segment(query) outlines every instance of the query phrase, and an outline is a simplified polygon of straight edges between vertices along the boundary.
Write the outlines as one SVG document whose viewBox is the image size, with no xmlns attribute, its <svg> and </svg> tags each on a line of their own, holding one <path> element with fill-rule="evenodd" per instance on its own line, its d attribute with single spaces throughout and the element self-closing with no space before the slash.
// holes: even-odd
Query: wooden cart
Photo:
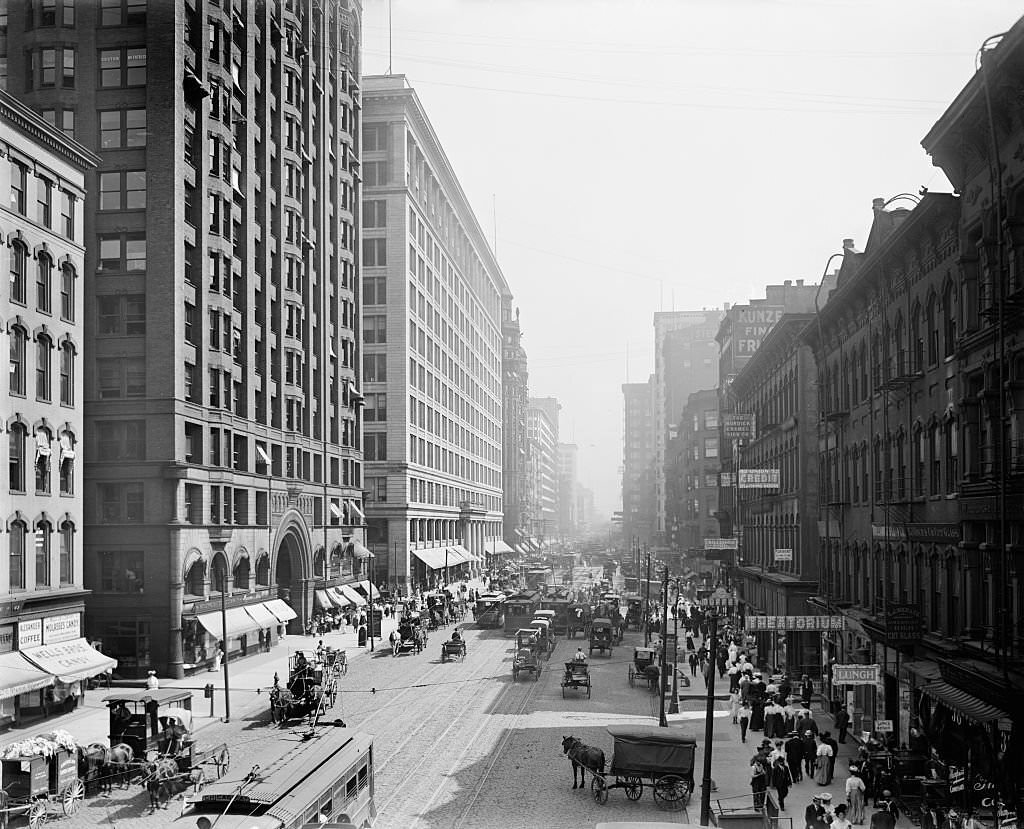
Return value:
<svg viewBox="0 0 1024 829">
<path fill-rule="evenodd" d="M 587 698 L 591 698 L 592 683 L 589 670 L 589 666 L 584 662 L 569 661 L 564 663 L 565 669 L 561 684 L 563 698 L 566 698 L 566 689 L 580 690 L 585 689 Z"/>
<path fill-rule="evenodd" d="M 76 753 L 65 749 L 59 749 L 49 756 L 38 755 L 0 760 L 0 782 L 5 794 L 2 803 L 3 810 L 0 814 L 0 826 L 6 827 L 10 815 L 20 815 L 25 816 L 31 829 L 37 829 L 45 820 L 50 806 L 59 803 L 64 814 L 70 816 L 77 812 L 85 796 L 85 785 L 78 775 L 78 759 Z"/>
</svg>

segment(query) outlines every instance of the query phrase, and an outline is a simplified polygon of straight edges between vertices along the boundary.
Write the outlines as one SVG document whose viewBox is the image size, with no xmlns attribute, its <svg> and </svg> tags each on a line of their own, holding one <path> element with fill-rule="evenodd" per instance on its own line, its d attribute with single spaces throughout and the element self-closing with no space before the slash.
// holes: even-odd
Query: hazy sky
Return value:
<svg viewBox="0 0 1024 829">
<path fill-rule="evenodd" d="M 562 402 L 560 438 L 580 445 L 580 482 L 593 488 L 603 517 L 619 507 L 623 409 L 620 384 L 628 379 L 643 380 L 653 369 L 653 311 L 715 307 L 764 295 L 764 285 L 800 277 L 817 283 L 827 259 L 850 236 L 861 247 L 870 224 L 872 197 L 952 188 L 919 146 L 920 140 L 974 72 L 976 50 L 987 36 L 1009 29 L 1021 12 L 1020 3 L 1000 0 L 392 0 L 392 72 L 405 74 L 416 89 L 488 237 L 496 222 L 496 253 L 521 310 L 533 396 L 556 395 Z M 383 73 L 388 69 L 388 2 L 364 0 L 364 74 Z"/>
</svg>

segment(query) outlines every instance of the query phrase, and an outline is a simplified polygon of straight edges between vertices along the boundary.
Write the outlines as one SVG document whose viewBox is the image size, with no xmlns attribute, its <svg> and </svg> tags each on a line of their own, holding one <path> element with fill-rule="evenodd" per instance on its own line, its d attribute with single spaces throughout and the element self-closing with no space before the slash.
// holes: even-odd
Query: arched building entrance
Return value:
<svg viewBox="0 0 1024 829">
<path fill-rule="evenodd" d="M 301 515 L 295 511 L 284 515 L 278 531 L 273 557 L 274 563 L 274 580 L 278 597 L 287 602 L 299 617 L 288 623 L 288 633 L 302 633 L 303 622 L 312 615 L 311 547 L 308 529 Z"/>
</svg>

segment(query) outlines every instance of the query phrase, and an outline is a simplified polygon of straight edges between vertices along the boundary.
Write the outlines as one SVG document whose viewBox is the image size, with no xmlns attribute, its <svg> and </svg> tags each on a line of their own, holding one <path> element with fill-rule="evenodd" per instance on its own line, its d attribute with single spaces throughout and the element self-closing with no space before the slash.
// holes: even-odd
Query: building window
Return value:
<svg viewBox="0 0 1024 829">
<path fill-rule="evenodd" d="M 9 389 L 11 394 L 24 396 L 26 392 L 26 348 L 27 334 L 24 329 L 19 326 L 13 326 L 10 332 L 10 360 Z"/>
<path fill-rule="evenodd" d="M 9 580 L 11 589 L 25 589 L 25 547 L 26 525 L 21 521 L 15 521 L 11 523 L 9 534 Z"/>
<path fill-rule="evenodd" d="M 52 308 L 52 261 L 48 255 L 40 254 L 38 258 L 36 286 L 37 292 L 37 310 L 46 313 L 50 313 Z"/>
<path fill-rule="evenodd" d="M 100 149 L 113 149 L 127 147 L 146 147 L 146 109 L 126 109 L 124 110 L 109 110 L 100 112 Z"/>
<path fill-rule="evenodd" d="M 62 585 L 74 583 L 74 542 L 75 528 L 72 521 L 63 521 L 59 528 L 59 582 Z"/>
<path fill-rule="evenodd" d="M 364 186 L 382 186 L 388 184 L 388 166 L 386 161 L 371 161 L 363 163 L 363 182 Z"/>
<path fill-rule="evenodd" d="M 52 229 L 53 184 L 50 180 L 42 177 L 37 177 L 37 219 L 40 224 L 49 229 Z"/>
<path fill-rule="evenodd" d="M 97 332 L 103 336 L 143 336 L 146 332 L 146 302 L 144 294 L 118 294 L 114 295 L 98 295 L 97 300 L 98 323 Z"/>
<path fill-rule="evenodd" d="M 946 286 L 943 299 L 944 321 L 944 356 L 949 357 L 955 353 L 957 334 L 957 296 L 955 286 L 951 283 Z"/>
<path fill-rule="evenodd" d="M 13 492 L 25 492 L 25 453 L 26 429 L 23 424 L 15 423 L 9 428 L 9 487 Z"/>
<path fill-rule="evenodd" d="M 365 397 L 363 415 L 364 413 L 364 422 L 385 422 L 387 419 L 387 397 L 386 393 L 367 393 Z"/>
<path fill-rule="evenodd" d="M 939 356 L 939 337 L 937 313 L 937 303 L 935 297 L 933 296 L 929 298 L 926 309 L 926 320 L 928 340 L 928 361 L 929 365 L 933 365 L 937 364 Z"/>
<path fill-rule="evenodd" d="M 366 315 L 363 319 L 363 327 L 364 343 L 377 344 L 387 343 L 387 318 L 385 315 L 377 314 L 375 315 Z"/>
<path fill-rule="evenodd" d="M 62 131 L 68 138 L 74 138 L 75 118 L 75 111 L 72 109 L 45 109 L 40 111 L 43 118 L 51 125 Z"/>
<path fill-rule="evenodd" d="M 50 586 L 51 580 L 50 554 L 51 550 L 51 528 L 49 523 L 42 521 L 36 525 L 34 534 L 35 550 L 35 584 L 37 588 Z"/>
<path fill-rule="evenodd" d="M 143 86 L 146 82 L 146 69 L 147 55 L 145 46 L 108 49 L 101 49 L 99 54 L 100 74 L 100 86 L 104 88 L 115 88 L 137 86 Z"/>
<path fill-rule="evenodd" d="M 387 369 L 386 354 L 363 354 L 363 378 L 364 382 L 385 382 L 387 379 Z"/>
<path fill-rule="evenodd" d="M 144 209 L 146 205 L 146 171 L 119 171 L 100 174 L 100 196 L 99 205 L 101 210 L 129 210 Z"/>
<path fill-rule="evenodd" d="M 146 387 L 145 358 L 122 358 L 101 358 L 96 360 L 98 395 L 99 399 L 123 399 L 145 397 Z"/>
<path fill-rule="evenodd" d="M 75 210 L 77 199 L 75 196 L 67 191 L 61 190 L 61 212 L 62 232 L 65 237 L 71 240 L 75 240 Z"/>
<path fill-rule="evenodd" d="M 704 438 L 704 458 L 714 458 L 718 457 L 718 438 Z"/>
<path fill-rule="evenodd" d="M 146 0 L 100 0 L 100 26 L 142 25 L 146 22 Z"/>
<path fill-rule="evenodd" d="M 74 364 L 75 352 L 74 345 L 66 340 L 60 345 L 60 405 L 74 406 Z"/>
<path fill-rule="evenodd" d="M 943 425 L 944 439 L 945 481 L 945 494 L 953 494 L 957 492 L 959 472 L 958 461 L 958 432 L 956 420 L 950 419 Z"/>
<path fill-rule="evenodd" d="M 386 266 L 387 262 L 386 247 L 386 238 L 371 238 L 363 240 L 363 265 L 367 267 Z"/>
<path fill-rule="evenodd" d="M 387 460 L 386 441 L 387 435 L 383 432 L 369 432 L 364 434 L 364 456 L 366 461 L 380 461 Z"/>
<path fill-rule="evenodd" d="M 99 272 L 145 272 L 147 260 L 147 245 L 145 233 L 128 233 L 126 234 L 100 234 L 99 239 Z"/>
<path fill-rule="evenodd" d="M 61 268 L 60 309 L 60 315 L 62 320 L 74 322 L 75 318 L 75 287 L 76 271 L 72 265 L 65 263 Z"/>
<path fill-rule="evenodd" d="M 39 334 L 36 339 L 36 396 L 38 400 L 50 402 L 51 396 L 51 358 L 52 342 L 47 334 Z"/>
<path fill-rule="evenodd" d="M 362 148 L 363 152 L 381 151 L 386 150 L 387 124 L 376 123 L 378 124 L 367 124 L 363 126 L 362 135 L 363 144 Z"/>
<path fill-rule="evenodd" d="M 25 216 L 27 212 L 26 192 L 27 186 L 27 168 L 18 162 L 12 160 L 10 163 L 10 176 L 11 180 L 10 201 L 11 210 Z"/>
<path fill-rule="evenodd" d="M 99 523 L 106 524 L 133 523 L 138 524 L 143 522 L 143 485 L 140 481 L 129 483 L 104 483 L 98 485 L 100 510 Z"/>
<path fill-rule="evenodd" d="M 62 86 L 65 88 L 74 88 L 75 84 L 75 53 L 73 49 L 65 47 L 62 51 Z"/>
<path fill-rule="evenodd" d="M 386 277 L 381 276 L 379 277 L 365 277 L 362 282 L 363 288 L 363 305 L 385 305 L 387 302 Z"/>
<path fill-rule="evenodd" d="M 144 554 L 140 551 L 104 551 L 99 553 L 100 563 L 100 591 L 118 593 L 144 593 Z"/>
<path fill-rule="evenodd" d="M 11 247 L 10 260 L 10 292 L 12 301 L 21 304 L 25 304 L 27 289 L 26 284 L 27 280 L 26 276 L 27 248 L 19 242 L 14 242 Z"/>
<path fill-rule="evenodd" d="M 72 495 L 74 491 L 74 463 L 76 456 L 76 439 L 72 433 L 65 431 L 60 434 L 59 444 L 60 448 L 59 463 L 59 483 L 61 495 Z"/>
<path fill-rule="evenodd" d="M 386 210 L 387 204 L 386 200 L 368 200 L 363 202 L 362 209 L 363 228 L 385 228 L 387 225 L 386 218 L 387 214 Z"/>
<path fill-rule="evenodd" d="M 942 492 L 941 463 L 943 450 L 942 443 L 942 435 L 937 424 L 933 424 L 929 429 L 930 435 L 930 467 L 931 471 L 929 485 L 930 483 L 930 494 L 937 495 Z"/>
</svg>

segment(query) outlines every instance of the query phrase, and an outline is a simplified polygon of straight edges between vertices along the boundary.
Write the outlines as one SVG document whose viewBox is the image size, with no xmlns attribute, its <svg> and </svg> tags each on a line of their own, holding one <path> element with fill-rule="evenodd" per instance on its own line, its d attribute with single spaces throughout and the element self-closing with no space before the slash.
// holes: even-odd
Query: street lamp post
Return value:
<svg viewBox="0 0 1024 829">
<path fill-rule="evenodd" d="M 650 554 L 648 551 L 646 562 L 645 602 L 644 609 L 645 616 L 644 621 L 645 643 L 645 647 L 649 646 L 650 642 L 650 571 L 651 563 Z"/>
<path fill-rule="evenodd" d="M 228 643 L 228 634 L 226 616 L 226 601 L 227 565 L 226 557 L 221 556 L 221 571 L 220 598 L 222 622 L 222 633 L 223 653 L 222 662 L 224 686 L 225 712 L 223 722 L 230 723 L 230 699 L 228 657 L 229 650 Z"/>
<path fill-rule="evenodd" d="M 712 783 L 712 764 L 714 721 L 714 691 L 716 670 L 713 663 L 708 673 L 705 725 L 705 739 L 703 765 L 700 821 L 701 826 L 710 826 L 710 807 Z M 719 607 L 727 611 L 734 606 L 734 598 L 723 589 L 718 589 L 706 602 L 710 642 L 710 657 L 713 661 L 718 648 L 718 615 Z"/>
<path fill-rule="evenodd" d="M 678 619 L 679 608 L 678 604 L 679 596 L 679 580 L 678 578 L 674 580 L 676 591 L 675 605 L 673 609 L 674 631 L 673 639 L 674 643 L 672 685 L 672 694 L 669 709 L 669 714 L 679 714 L 678 699 Z"/>
<path fill-rule="evenodd" d="M 667 643 L 667 620 L 668 598 L 668 569 L 666 565 L 663 574 L 662 599 L 663 597 L 661 648 L 661 667 L 659 679 L 660 704 L 659 711 L 659 726 L 667 727 L 666 711 L 665 706 Z"/>
</svg>

